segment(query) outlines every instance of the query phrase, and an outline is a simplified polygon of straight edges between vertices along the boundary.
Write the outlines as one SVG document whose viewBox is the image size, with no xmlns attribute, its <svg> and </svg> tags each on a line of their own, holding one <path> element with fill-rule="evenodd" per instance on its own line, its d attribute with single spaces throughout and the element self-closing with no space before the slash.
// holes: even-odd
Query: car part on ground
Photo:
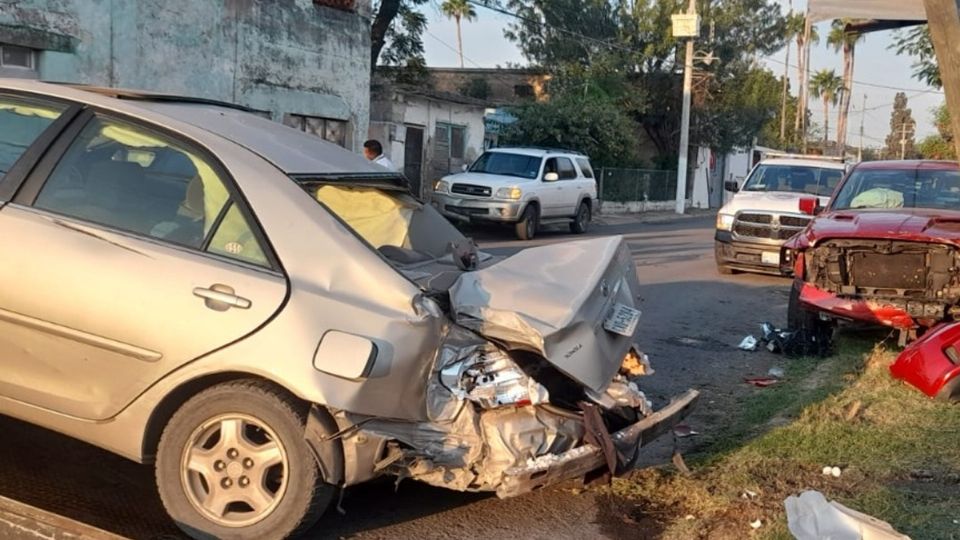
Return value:
<svg viewBox="0 0 960 540">
<path fill-rule="evenodd" d="M 905 381 L 931 397 L 947 400 L 960 400 L 960 323 L 946 323 L 932 329 L 905 348 L 890 366 L 892 377 Z"/>
<path fill-rule="evenodd" d="M 783 346 L 784 353 L 790 356 L 809 356 L 826 357 L 833 353 L 833 337 L 836 324 L 830 320 L 824 320 L 819 313 L 804 306 L 801 301 L 802 291 L 805 285 L 801 280 L 795 279 L 792 285 L 788 299 L 787 322 L 788 331 L 795 333 Z"/>
</svg>

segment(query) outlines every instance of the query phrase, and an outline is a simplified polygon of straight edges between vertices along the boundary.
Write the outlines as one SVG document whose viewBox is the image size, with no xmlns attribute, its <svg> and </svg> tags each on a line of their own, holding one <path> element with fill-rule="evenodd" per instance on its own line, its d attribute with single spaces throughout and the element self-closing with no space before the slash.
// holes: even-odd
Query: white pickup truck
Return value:
<svg viewBox="0 0 960 540">
<path fill-rule="evenodd" d="M 804 228 L 813 216 L 800 210 L 800 200 L 817 196 L 821 206 L 825 206 L 846 170 L 843 159 L 820 156 L 802 156 L 783 154 L 762 161 L 755 166 L 741 186 L 737 181 L 727 181 L 724 189 L 735 193 L 732 199 L 722 207 L 717 217 L 715 240 L 715 253 L 717 268 L 722 275 L 741 271 L 780 274 L 780 248 L 785 242 Z"/>
</svg>

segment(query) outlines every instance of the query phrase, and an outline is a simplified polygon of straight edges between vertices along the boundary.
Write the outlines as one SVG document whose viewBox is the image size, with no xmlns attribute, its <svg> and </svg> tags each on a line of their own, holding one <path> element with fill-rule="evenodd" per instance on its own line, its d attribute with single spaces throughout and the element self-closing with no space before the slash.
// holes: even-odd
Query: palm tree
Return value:
<svg viewBox="0 0 960 540">
<path fill-rule="evenodd" d="M 788 35 L 793 35 L 797 45 L 798 53 L 797 74 L 799 90 L 798 110 L 795 119 L 794 129 L 799 132 L 805 121 L 808 102 L 807 91 L 808 87 L 806 75 L 808 71 L 807 44 L 805 37 L 805 30 L 806 16 L 802 13 L 797 13 L 788 17 L 787 23 Z M 811 45 L 819 44 L 820 38 L 816 26 L 811 25 L 809 43 Z"/>
<path fill-rule="evenodd" d="M 833 21 L 827 41 L 829 45 L 833 47 L 834 51 L 843 53 L 843 90 L 840 100 L 840 106 L 838 111 L 837 132 L 837 142 L 839 147 L 845 149 L 846 141 L 846 135 L 852 90 L 856 44 L 864 38 L 864 34 L 858 33 L 845 33 L 845 26 L 852 21 L 848 19 L 839 19 Z"/>
<path fill-rule="evenodd" d="M 477 15 L 475 10 L 468 0 L 445 0 L 441 6 L 441 10 L 447 17 L 455 20 L 457 29 L 457 37 L 460 67 L 464 67 L 463 47 L 461 33 L 461 20 L 471 21 L 476 19 Z"/>
<path fill-rule="evenodd" d="M 839 97 L 843 90 L 843 82 L 842 78 L 838 76 L 834 70 L 823 69 L 814 74 L 810 81 L 810 92 L 816 98 L 820 98 L 823 100 L 824 112 L 824 154 L 828 145 L 829 125 L 829 105 L 837 105 Z"/>
</svg>

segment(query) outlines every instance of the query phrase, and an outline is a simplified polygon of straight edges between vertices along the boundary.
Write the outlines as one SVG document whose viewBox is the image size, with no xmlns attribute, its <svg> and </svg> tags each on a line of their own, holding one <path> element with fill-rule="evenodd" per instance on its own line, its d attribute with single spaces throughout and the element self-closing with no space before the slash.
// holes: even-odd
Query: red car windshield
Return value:
<svg viewBox="0 0 960 540">
<path fill-rule="evenodd" d="M 835 198 L 832 210 L 855 209 L 869 209 L 914 208 L 960 210 L 960 171 L 952 170 L 878 170 L 854 171 L 843 185 Z"/>
</svg>

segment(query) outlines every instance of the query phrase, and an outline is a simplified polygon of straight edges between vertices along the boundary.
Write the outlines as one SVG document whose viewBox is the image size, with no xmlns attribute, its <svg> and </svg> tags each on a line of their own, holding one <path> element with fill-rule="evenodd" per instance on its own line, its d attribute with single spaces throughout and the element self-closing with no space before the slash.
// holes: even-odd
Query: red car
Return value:
<svg viewBox="0 0 960 540">
<path fill-rule="evenodd" d="M 850 320 L 888 326 L 901 330 L 902 343 L 915 336 L 918 329 L 960 319 L 960 168 L 956 162 L 925 161 L 889 161 L 860 163 L 841 181 L 827 209 L 815 208 L 817 199 L 801 200 L 801 208 L 818 215 L 805 229 L 785 244 L 781 260 L 783 267 L 791 269 L 795 278 L 788 309 L 788 326 L 800 329 L 808 344 L 821 353 L 829 349 L 833 325 L 838 320 Z"/>
</svg>

